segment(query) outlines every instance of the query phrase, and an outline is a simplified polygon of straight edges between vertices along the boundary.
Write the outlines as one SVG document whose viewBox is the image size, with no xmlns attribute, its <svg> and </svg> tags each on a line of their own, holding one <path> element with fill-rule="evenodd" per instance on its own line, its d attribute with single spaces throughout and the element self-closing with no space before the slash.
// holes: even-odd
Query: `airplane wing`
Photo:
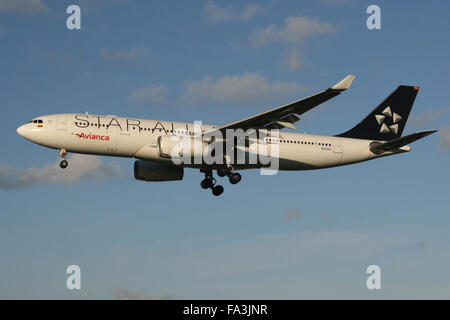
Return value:
<svg viewBox="0 0 450 320">
<path fill-rule="evenodd" d="M 291 103 L 247 118 L 237 121 L 212 129 L 208 132 L 219 130 L 224 134 L 226 129 L 243 129 L 244 131 L 248 129 L 280 129 L 286 127 L 292 129 L 296 129 L 293 123 L 301 119 L 296 115 L 300 115 L 330 99 L 338 95 L 343 91 L 349 88 L 355 77 L 354 75 L 349 75 L 332 87 L 303 99 Z"/>
</svg>

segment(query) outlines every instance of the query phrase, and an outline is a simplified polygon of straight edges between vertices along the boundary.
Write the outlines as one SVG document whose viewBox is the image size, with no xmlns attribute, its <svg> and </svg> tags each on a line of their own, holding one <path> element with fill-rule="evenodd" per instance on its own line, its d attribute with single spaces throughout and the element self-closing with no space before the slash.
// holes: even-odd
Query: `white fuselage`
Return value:
<svg viewBox="0 0 450 320">
<path fill-rule="evenodd" d="M 66 152 L 136 158 L 137 159 L 165 162 L 172 160 L 160 156 L 156 147 L 157 138 L 164 135 L 194 135 L 195 127 L 193 123 L 185 123 L 128 118 L 113 116 L 102 116 L 86 114 L 58 114 L 39 117 L 17 129 L 18 133 L 27 139 L 40 145 L 55 149 L 66 150 Z M 409 151 L 409 147 L 405 147 L 397 152 L 386 152 L 378 155 L 371 152 L 369 147 L 373 140 L 354 139 L 328 136 L 280 132 L 278 145 L 279 155 L 279 170 L 302 170 L 326 168 L 360 162 L 400 152 Z M 210 125 L 202 125 L 202 132 L 214 127 Z M 242 166 L 238 169 L 251 168 Z M 193 167 L 188 164 L 184 167 Z"/>
</svg>

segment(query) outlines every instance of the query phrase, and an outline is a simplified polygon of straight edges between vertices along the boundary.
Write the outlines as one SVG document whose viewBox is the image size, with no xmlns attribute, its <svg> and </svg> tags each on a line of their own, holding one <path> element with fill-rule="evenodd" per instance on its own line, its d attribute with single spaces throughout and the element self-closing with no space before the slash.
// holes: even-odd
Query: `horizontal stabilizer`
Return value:
<svg viewBox="0 0 450 320">
<path fill-rule="evenodd" d="M 437 131 L 438 130 L 431 130 L 429 131 L 424 131 L 415 133 L 402 137 L 391 140 L 383 143 L 377 142 L 372 143 L 370 148 L 372 152 L 378 154 L 387 151 L 395 150 L 415 141 L 427 136 Z"/>
</svg>

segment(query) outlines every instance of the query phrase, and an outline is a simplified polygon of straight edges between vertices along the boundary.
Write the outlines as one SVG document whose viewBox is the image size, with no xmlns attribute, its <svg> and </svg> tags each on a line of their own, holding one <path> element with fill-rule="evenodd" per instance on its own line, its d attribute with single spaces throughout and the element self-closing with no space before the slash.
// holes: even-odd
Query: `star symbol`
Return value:
<svg viewBox="0 0 450 320">
<path fill-rule="evenodd" d="M 383 111 L 381 115 L 375 115 L 375 117 L 377 121 L 380 126 L 380 133 L 387 133 L 392 132 L 395 134 L 399 133 L 398 132 L 398 123 L 402 118 L 401 116 L 394 112 L 392 112 L 390 106 L 387 106 Z M 392 124 L 388 126 L 385 120 L 388 118 L 392 119 L 391 120 Z"/>
</svg>

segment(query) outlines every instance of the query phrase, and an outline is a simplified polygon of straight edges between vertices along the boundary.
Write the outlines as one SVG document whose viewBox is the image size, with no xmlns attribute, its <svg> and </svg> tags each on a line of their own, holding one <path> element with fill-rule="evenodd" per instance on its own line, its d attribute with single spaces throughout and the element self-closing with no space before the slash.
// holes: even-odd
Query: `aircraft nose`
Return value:
<svg viewBox="0 0 450 320">
<path fill-rule="evenodd" d="M 17 132 L 20 136 L 24 137 L 25 131 L 25 125 L 21 125 L 23 126 L 18 127 L 16 131 L 17 131 Z"/>
</svg>

